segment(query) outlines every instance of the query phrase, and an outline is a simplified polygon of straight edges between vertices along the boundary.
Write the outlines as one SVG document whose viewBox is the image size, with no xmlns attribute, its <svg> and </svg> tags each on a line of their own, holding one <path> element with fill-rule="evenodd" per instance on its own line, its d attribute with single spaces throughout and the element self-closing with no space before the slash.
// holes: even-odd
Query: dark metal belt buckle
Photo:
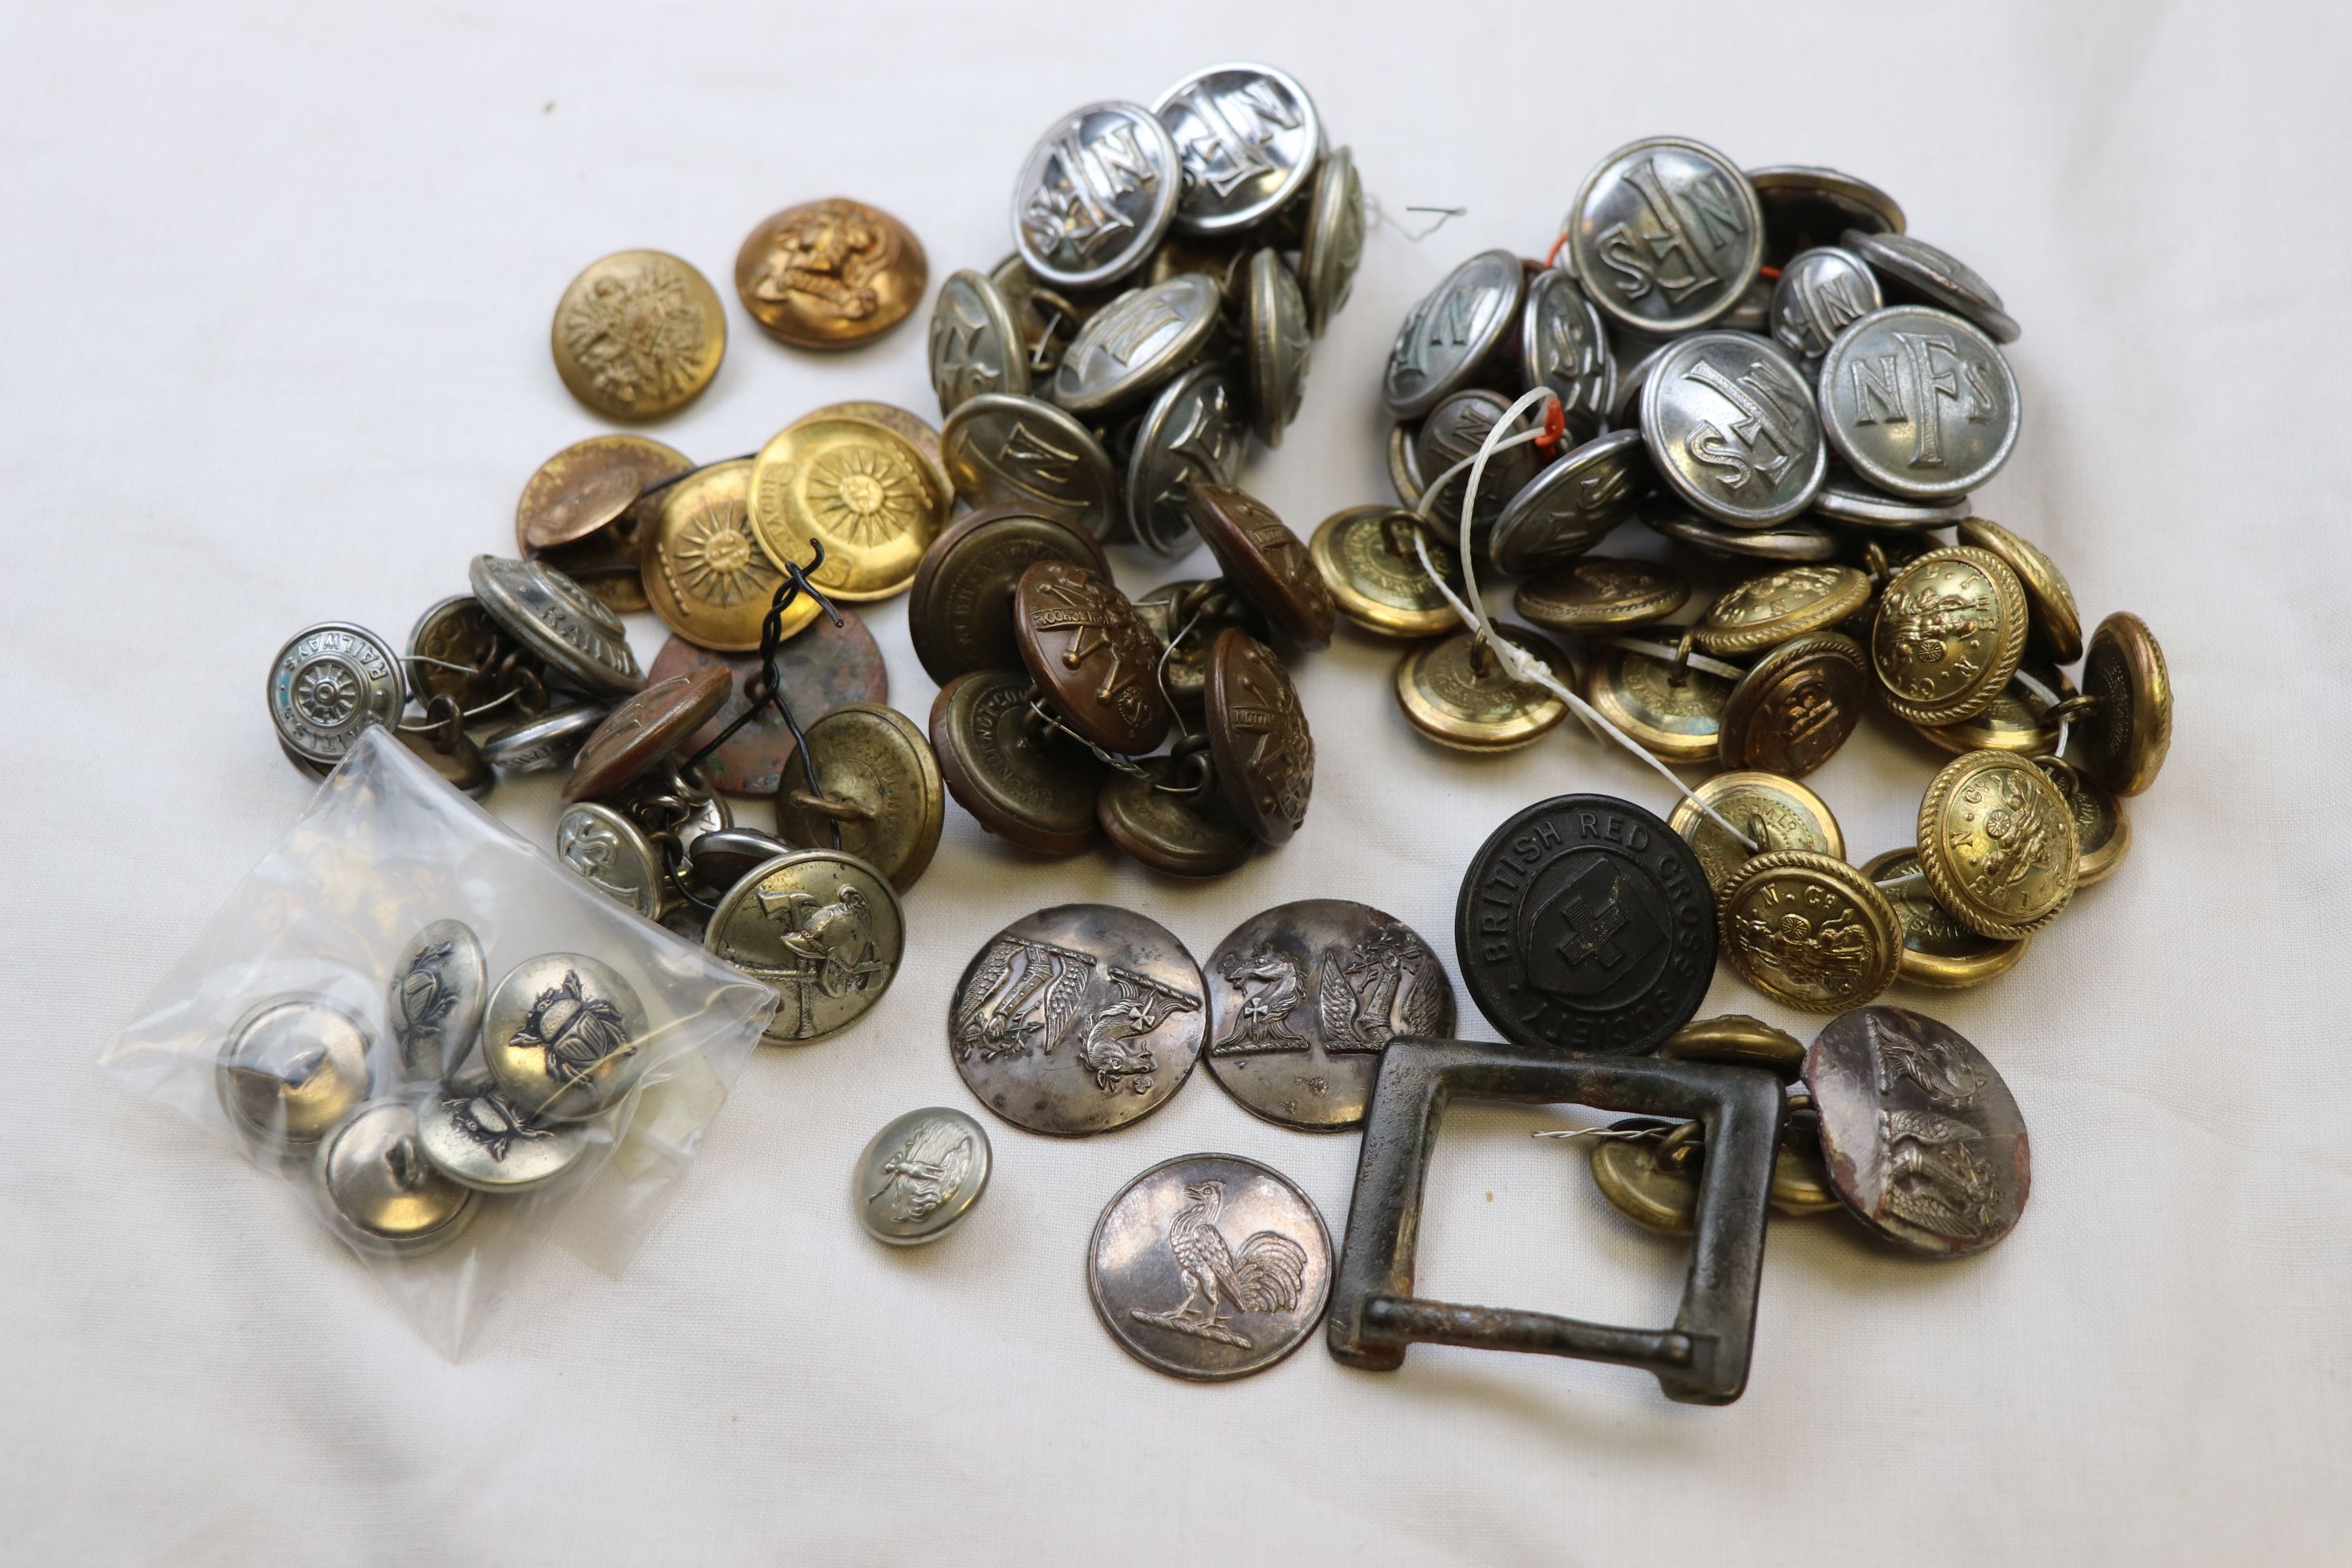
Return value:
<svg viewBox="0 0 2352 1568">
<path fill-rule="evenodd" d="M 1759 1068 L 1651 1058 L 1578 1058 L 1512 1044 L 1402 1037 L 1389 1043 L 1369 1114 L 1327 1329 L 1334 1359 L 1366 1369 L 1394 1370 L 1412 1342 L 1578 1357 L 1646 1368 L 1672 1400 L 1704 1404 L 1729 1404 L 1744 1390 L 1752 1342 L 1773 1159 L 1783 1113 L 1782 1086 L 1773 1073 Z M 1651 1331 L 1601 1324 L 1540 1312 L 1460 1305 L 1413 1296 L 1414 1258 L 1428 1165 L 1444 1109 L 1455 1100 L 1576 1104 L 1624 1112 L 1696 1119 L 1703 1123 L 1706 1148 L 1689 1274 L 1672 1327 Z"/>
</svg>

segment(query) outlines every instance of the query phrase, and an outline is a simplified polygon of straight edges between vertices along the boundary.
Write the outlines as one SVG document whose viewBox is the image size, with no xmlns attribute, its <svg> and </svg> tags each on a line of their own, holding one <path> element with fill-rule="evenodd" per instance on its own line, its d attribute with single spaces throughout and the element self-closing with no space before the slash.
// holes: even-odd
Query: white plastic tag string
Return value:
<svg viewBox="0 0 2352 1568">
<path fill-rule="evenodd" d="M 1456 595 L 1431 559 L 1420 531 L 1414 531 L 1414 549 L 1424 573 L 1478 641 L 1486 645 L 1512 680 L 1542 688 L 1559 697 L 1590 730 L 1611 740 L 1658 773 L 1681 796 L 1753 854 L 1761 847 L 1695 794 L 1666 765 L 1610 723 L 1538 659 L 1499 635 L 1486 611 L 1476 578 L 1472 531 L 1476 498 L 1486 464 L 1494 453 L 1542 438 L 1541 426 L 1507 436 L 1504 432 L 1554 395 L 1540 386 L 1524 395 L 1496 420 L 1475 456 L 1465 460 L 1468 470 L 1461 506 L 1458 548 L 1465 594 Z M 1423 506 L 1465 465 L 1460 462 L 1426 482 L 1420 502 Z"/>
</svg>

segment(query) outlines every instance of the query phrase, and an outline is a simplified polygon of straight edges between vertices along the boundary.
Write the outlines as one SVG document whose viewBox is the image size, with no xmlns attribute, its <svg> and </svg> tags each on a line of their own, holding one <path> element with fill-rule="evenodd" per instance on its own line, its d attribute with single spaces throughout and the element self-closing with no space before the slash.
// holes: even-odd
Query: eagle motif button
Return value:
<svg viewBox="0 0 2352 1568">
<path fill-rule="evenodd" d="M 1885 896 L 1862 872 L 1835 856 L 1800 850 L 1763 852 L 1746 860 L 1717 887 L 1723 946 L 1737 969 L 1757 988 L 1784 1005 L 1810 1011 L 1831 1012 L 1870 1001 L 1895 981 L 1903 947 L 1903 927 Z"/>
<path fill-rule="evenodd" d="M 700 272 L 674 255 L 643 248 L 617 253 L 594 261 L 571 282 L 559 301 L 551 327 L 551 348 L 560 374 L 575 397 L 595 412 L 618 419 L 649 419 L 675 412 L 698 397 L 716 374 L 726 347 L 726 320 L 719 296 Z"/>
<path fill-rule="evenodd" d="M 961 1223 L 984 1193 L 992 1169 L 991 1145 L 983 1128 L 971 1116 L 950 1108 L 926 1108 L 900 1115 L 877 1132 L 858 1156 L 850 1197 L 867 1233 L 888 1246 L 909 1247 L 933 1243 Z"/>
</svg>

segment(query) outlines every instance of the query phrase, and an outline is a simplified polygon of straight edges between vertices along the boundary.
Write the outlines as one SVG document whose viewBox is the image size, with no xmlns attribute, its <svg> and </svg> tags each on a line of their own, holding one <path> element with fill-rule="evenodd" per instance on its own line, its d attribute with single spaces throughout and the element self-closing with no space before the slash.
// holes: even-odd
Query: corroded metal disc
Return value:
<svg viewBox="0 0 2352 1568">
<path fill-rule="evenodd" d="M 874 637 L 856 613 L 845 609 L 840 627 L 822 616 L 779 648 L 778 671 L 795 718 L 804 728 L 825 712 L 852 702 L 887 702 L 888 676 Z M 782 782 L 794 746 L 790 731 L 770 708 L 701 763 L 699 772 L 709 787 L 736 795 L 773 795 Z M 658 680 L 703 668 L 722 667 L 731 672 L 731 691 L 718 711 L 677 749 L 691 757 L 749 708 L 745 684 L 761 670 L 757 655 L 721 655 L 673 637 L 652 662 L 650 678 Z"/>
</svg>

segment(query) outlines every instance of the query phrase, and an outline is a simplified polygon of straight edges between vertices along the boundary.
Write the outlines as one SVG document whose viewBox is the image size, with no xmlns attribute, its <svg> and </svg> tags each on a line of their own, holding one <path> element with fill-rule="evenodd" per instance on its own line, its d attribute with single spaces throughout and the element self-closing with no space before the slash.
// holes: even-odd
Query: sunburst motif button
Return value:
<svg viewBox="0 0 2352 1568">
<path fill-rule="evenodd" d="M 827 593 L 845 599 L 870 601 L 901 592 L 910 584 L 922 555 L 944 524 L 950 499 L 940 491 L 920 450 L 898 433 L 866 419 L 833 415 L 803 419 L 775 435 L 754 458 L 749 481 L 748 513 L 752 534 L 773 564 L 809 561 L 812 539 L 823 543 L 826 559 L 810 579 Z"/>
</svg>

